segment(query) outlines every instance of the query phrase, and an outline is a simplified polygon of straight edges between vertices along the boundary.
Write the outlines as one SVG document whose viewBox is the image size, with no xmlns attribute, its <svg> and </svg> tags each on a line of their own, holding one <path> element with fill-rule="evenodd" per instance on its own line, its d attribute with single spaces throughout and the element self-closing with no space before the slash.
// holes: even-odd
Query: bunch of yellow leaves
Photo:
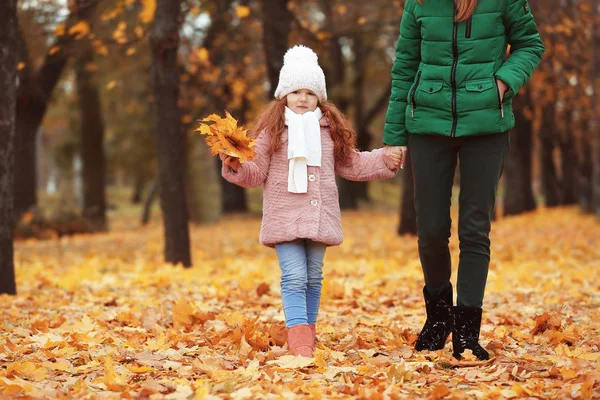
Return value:
<svg viewBox="0 0 600 400">
<path fill-rule="evenodd" d="M 247 136 L 247 130 L 242 127 L 237 127 L 237 121 L 225 110 L 226 117 L 222 118 L 215 114 L 213 114 L 204 119 L 200 120 L 200 125 L 195 131 L 203 135 L 208 135 L 205 139 L 211 150 L 212 156 L 222 153 L 238 158 L 242 163 L 250 160 L 256 155 L 253 147 L 256 141 Z"/>
</svg>

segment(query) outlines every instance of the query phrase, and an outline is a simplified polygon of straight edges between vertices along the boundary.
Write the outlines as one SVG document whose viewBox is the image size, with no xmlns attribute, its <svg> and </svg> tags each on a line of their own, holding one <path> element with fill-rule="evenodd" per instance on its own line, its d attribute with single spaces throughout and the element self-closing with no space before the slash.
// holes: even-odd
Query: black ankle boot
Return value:
<svg viewBox="0 0 600 400">
<path fill-rule="evenodd" d="M 465 349 L 470 349 L 479 360 L 489 360 L 489 354 L 478 342 L 479 338 L 482 314 L 482 309 L 477 307 L 458 306 L 452 308 L 453 326 L 452 336 L 453 350 L 453 356 L 458 360 L 463 359 L 461 355 Z"/>
<path fill-rule="evenodd" d="M 423 288 L 427 317 L 426 321 L 415 344 L 416 351 L 429 350 L 431 351 L 443 349 L 447 339 L 452 329 L 452 319 L 451 315 L 452 299 L 452 285 L 450 284 L 446 289 L 434 297 L 427 292 L 426 287 Z"/>
</svg>

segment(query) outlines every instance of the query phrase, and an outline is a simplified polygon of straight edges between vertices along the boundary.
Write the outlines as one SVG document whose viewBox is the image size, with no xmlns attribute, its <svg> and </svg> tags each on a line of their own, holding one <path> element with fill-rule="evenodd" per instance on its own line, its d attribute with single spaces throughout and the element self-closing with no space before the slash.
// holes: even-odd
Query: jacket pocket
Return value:
<svg viewBox="0 0 600 400">
<path fill-rule="evenodd" d="M 496 90 L 499 107 L 501 115 L 501 118 L 504 118 L 504 111 L 503 104 L 503 100 L 500 95 L 500 92 L 496 77 L 494 75 L 494 85 Z"/>
<path fill-rule="evenodd" d="M 446 100 L 441 98 L 439 94 L 442 90 L 444 83 L 442 80 L 421 80 L 419 86 L 414 95 L 414 108 L 416 109 L 417 104 L 421 107 L 439 109 Z"/>
<path fill-rule="evenodd" d="M 411 91 L 410 92 L 410 96 L 411 114 L 411 118 L 414 118 L 414 111 L 416 107 L 415 96 L 416 91 L 419 85 L 422 72 L 423 71 L 419 71 L 414 85 Z"/>
<path fill-rule="evenodd" d="M 479 80 L 475 80 L 466 82 L 466 90 L 470 92 L 483 92 L 492 88 L 496 85 L 495 84 L 494 80 L 490 79 L 481 79 Z"/>
<path fill-rule="evenodd" d="M 443 81 L 423 81 L 420 86 L 420 90 L 427 93 L 435 93 L 441 90 L 443 86 Z"/>
<path fill-rule="evenodd" d="M 503 105 L 500 100 L 500 96 L 496 80 L 492 78 L 483 79 L 468 81 L 465 85 L 467 92 L 476 93 L 482 93 L 481 98 L 477 95 L 473 94 L 473 101 L 482 108 L 486 107 L 491 108 L 494 104 L 501 112 L 502 117 L 504 116 Z M 495 91 L 495 96 L 490 92 Z"/>
</svg>

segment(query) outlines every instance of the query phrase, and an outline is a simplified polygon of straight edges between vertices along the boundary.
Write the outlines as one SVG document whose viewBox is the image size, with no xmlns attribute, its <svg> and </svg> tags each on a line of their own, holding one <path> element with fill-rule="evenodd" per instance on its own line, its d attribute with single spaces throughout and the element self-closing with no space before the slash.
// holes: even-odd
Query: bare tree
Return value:
<svg viewBox="0 0 600 400">
<path fill-rule="evenodd" d="M 36 153 L 35 146 L 38 129 L 45 115 L 51 95 L 62 74 L 69 59 L 73 53 L 73 45 L 76 41 L 77 33 L 70 33 L 70 27 L 83 20 L 87 20 L 94 13 L 99 0 L 75 0 L 69 2 L 70 14 L 65 24 L 65 33 L 57 37 L 51 46 L 40 68 L 36 72 L 33 68 L 23 35 L 19 32 L 18 36 L 19 44 L 19 60 L 23 66 L 19 73 L 17 93 L 16 136 L 15 147 L 15 177 L 15 206 L 14 211 L 17 217 L 30 208 L 37 205 L 36 182 Z"/>
<path fill-rule="evenodd" d="M 17 7 L 16 0 L 5 0 L 0 6 L 0 94 L 0 154 L 0 294 L 16 294 L 16 288 L 14 267 L 13 226 L 14 188 L 13 184 L 14 174 L 14 150 L 16 99 L 17 57 Z"/>
<path fill-rule="evenodd" d="M 533 141 L 532 122 L 528 117 L 525 111 L 527 107 L 531 104 L 531 92 L 530 88 L 525 88 L 524 93 L 520 93 L 513 99 L 516 128 L 510 133 L 511 137 L 511 147 L 505 165 L 504 173 L 505 177 L 504 215 L 514 215 L 533 210 L 536 208 L 536 204 L 533 193 L 532 186 L 532 151 Z"/>
<path fill-rule="evenodd" d="M 158 178 L 160 190 L 160 201 L 164 224 L 165 246 L 165 260 L 174 264 L 181 263 L 187 267 L 191 266 L 189 235 L 188 214 L 185 198 L 185 138 L 181 126 L 180 110 L 178 106 L 179 94 L 179 79 L 180 73 L 177 60 L 180 38 L 179 33 L 181 5 L 181 0 L 158 0 L 153 28 L 150 40 L 153 63 L 154 96 L 156 109 L 156 141 L 158 152 Z"/>
<path fill-rule="evenodd" d="M 80 141 L 82 161 L 83 181 L 83 215 L 92 226 L 94 231 L 101 231 L 106 229 L 106 210 L 105 187 L 106 162 L 104 148 L 104 125 L 99 92 L 92 67 L 94 60 L 94 51 L 90 38 L 81 39 L 75 66 L 77 92 L 81 117 L 80 134 Z"/>
</svg>

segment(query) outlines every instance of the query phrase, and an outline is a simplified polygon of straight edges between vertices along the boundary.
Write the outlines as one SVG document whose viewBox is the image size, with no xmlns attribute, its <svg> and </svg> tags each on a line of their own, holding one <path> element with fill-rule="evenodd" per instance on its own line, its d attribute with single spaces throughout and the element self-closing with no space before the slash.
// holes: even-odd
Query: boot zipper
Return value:
<svg viewBox="0 0 600 400">
<path fill-rule="evenodd" d="M 415 94 L 419 84 L 422 71 L 419 71 L 417 77 L 415 85 L 413 88 L 413 90 L 411 92 L 411 118 L 414 118 L 414 111 L 416 107 L 415 98 Z"/>
<path fill-rule="evenodd" d="M 494 74 L 494 81 L 496 86 L 496 90 L 498 98 L 499 108 L 501 113 L 501 117 L 504 118 L 504 110 L 503 103 L 501 98 L 496 76 Z"/>
<path fill-rule="evenodd" d="M 457 114 L 457 101 L 456 76 L 456 72 L 458 60 L 457 32 L 457 24 L 455 19 L 453 25 L 453 37 L 452 41 L 453 51 L 453 62 L 451 72 L 452 98 L 452 109 L 453 121 L 451 133 L 451 137 L 455 137 L 456 133 L 458 115 Z M 456 9 L 455 12 L 456 15 Z"/>
<path fill-rule="evenodd" d="M 472 24 L 472 18 L 474 17 L 470 16 L 466 23 L 466 38 L 471 38 Z"/>
</svg>

